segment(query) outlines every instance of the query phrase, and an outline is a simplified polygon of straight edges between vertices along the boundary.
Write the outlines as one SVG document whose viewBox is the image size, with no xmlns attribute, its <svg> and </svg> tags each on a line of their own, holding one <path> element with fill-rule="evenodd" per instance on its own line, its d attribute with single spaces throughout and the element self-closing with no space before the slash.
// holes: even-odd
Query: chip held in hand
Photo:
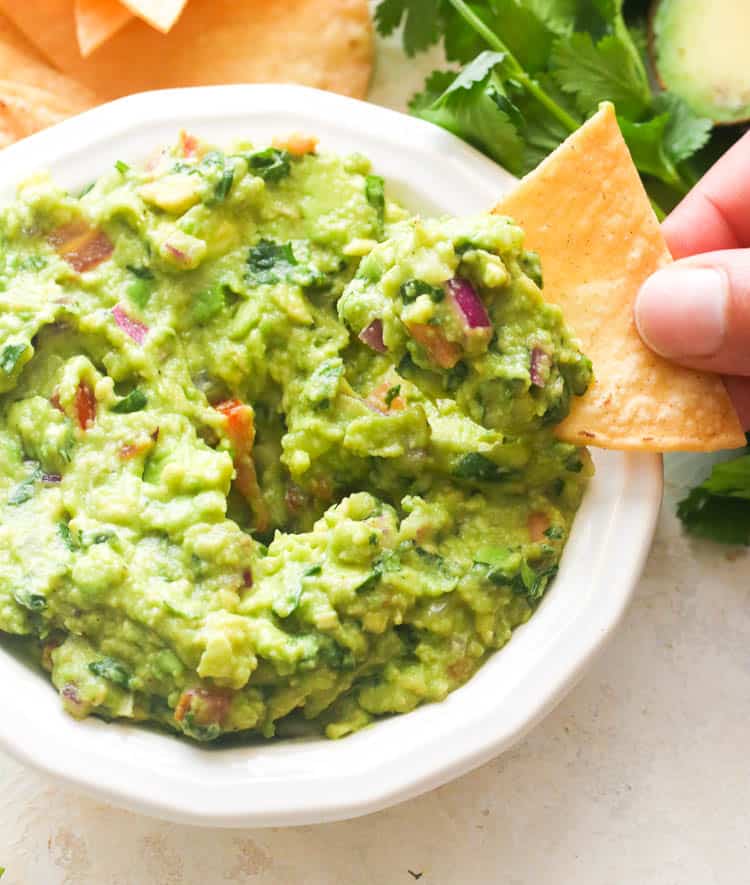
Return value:
<svg viewBox="0 0 750 885">
<path fill-rule="evenodd" d="M 492 210 L 513 217 L 526 232 L 526 247 L 539 252 L 543 271 L 545 299 L 559 306 L 593 364 L 594 381 L 586 394 L 573 402 L 569 416 L 558 426 L 558 437 L 572 443 L 615 449 L 649 451 L 712 451 L 745 446 L 745 438 L 721 377 L 676 366 L 648 349 L 637 332 L 632 309 L 639 288 L 649 275 L 672 260 L 665 240 L 620 131 L 612 104 L 603 102 L 598 112 L 548 157 Z"/>
</svg>

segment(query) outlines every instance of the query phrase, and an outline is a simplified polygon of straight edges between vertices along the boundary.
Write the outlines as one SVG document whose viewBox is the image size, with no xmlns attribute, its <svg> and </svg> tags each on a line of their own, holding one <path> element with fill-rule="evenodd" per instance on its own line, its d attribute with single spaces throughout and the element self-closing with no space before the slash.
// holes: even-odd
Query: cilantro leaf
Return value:
<svg viewBox="0 0 750 885">
<path fill-rule="evenodd" d="M 641 123 L 634 123 L 625 117 L 618 117 L 618 122 L 623 135 L 627 143 L 633 160 L 642 173 L 650 174 L 668 183 L 675 181 L 678 174 L 672 159 L 666 149 L 665 135 L 669 121 L 669 114 L 663 114 Z"/>
<path fill-rule="evenodd" d="M 146 280 L 152 280 L 155 278 L 152 270 L 146 266 L 127 265 L 127 269 L 138 278 Z"/>
<path fill-rule="evenodd" d="M 24 588 L 13 591 L 14 600 L 22 607 L 32 612 L 38 613 L 46 609 L 47 605 L 47 600 L 44 595 L 36 593 Z"/>
<path fill-rule="evenodd" d="M 291 170 L 291 156 L 287 151 L 270 147 L 263 150 L 250 154 L 247 158 L 249 168 L 253 175 L 260 177 L 269 182 L 277 182 L 289 175 Z"/>
<path fill-rule="evenodd" d="M 11 492 L 7 500 L 7 504 L 11 506 L 19 506 L 29 500 L 33 497 L 37 481 L 41 479 L 42 473 L 40 465 L 36 462 L 32 462 L 32 468 L 30 474 L 17 485 Z"/>
<path fill-rule="evenodd" d="M 366 176 L 365 181 L 365 192 L 366 200 L 375 211 L 377 219 L 377 233 L 382 236 L 385 222 L 385 203 L 384 180 L 381 176 L 371 174 Z"/>
<path fill-rule="evenodd" d="M 673 93 L 661 93 L 654 98 L 653 106 L 655 111 L 668 114 L 669 118 L 664 135 L 666 149 L 673 162 L 678 163 L 688 158 L 704 146 L 708 141 L 712 127 L 712 121 L 707 118 L 700 117 L 694 113 L 683 99 Z"/>
<path fill-rule="evenodd" d="M 551 31 L 560 35 L 568 34 L 572 30 L 577 8 L 580 6 L 578 0 L 521 0 L 524 6 L 532 13 Z"/>
<path fill-rule="evenodd" d="M 255 246 L 249 248 L 247 260 L 249 282 L 256 284 L 272 284 L 288 281 L 301 287 L 319 287 L 326 283 L 326 275 L 313 266 L 299 264 L 293 250 L 291 242 L 280 243 L 263 237 Z"/>
<path fill-rule="evenodd" d="M 433 103 L 437 101 L 453 82 L 457 76 L 456 72 L 435 70 L 426 79 L 423 91 L 414 95 L 410 101 L 408 106 L 411 113 L 416 116 L 420 116 L 420 111 L 429 108 Z"/>
<path fill-rule="evenodd" d="M 271 284 L 276 283 L 288 276 L 294 266 L 298 264 L 290 242 L 282 244 L 263 237 L 257 244 L 249 249 L 247 261 L 248 267 L 256 282 L 264 284 Z"/>
<path fill-rule="evenodd" d="M 645 67 L 648 68 L 649 64 L 648 45 L 648 23 L 646 19 L 640 19 L 634 22 L 629 22 L 628 29 L 632 41 Z"/>
<path fill-rule="evenodd" d="M 453 469 L 453 475 L 458 478 L 479 481 L 497 481 L 509 473 L 508 469 L 499 466 L 482 454 L 475 452 L 469 452 L 461 457 Z"/>
<path fill-rule="evenodd" d="M 57 527 L 59 536 L 62 542 L 67 549 L 72 552 L 76 550 L 76 544 L 74 540 L 68 522 L 60 521 Z"/>
<path fill-rule="evenodd" d="M 386 393 L 384 399 L 386 405 L 389 409 L 394 399 L 396 399 L 400 395 L 401 385 L 396 385 L 389 388 Z"/>
<path fill-rule="evenodd" d="M 712 125 L 711 120 L 696 116 L 678 96 L 665 94 L 654 98 L 654 109 L 664 109 L 659 115 L 641 123 L 634 123 L 626 118 L 618 117 L 618 121 L 635 163 L 642 173 L 651 174 L 668 184 L 678 184 L 680 179 L 678 164 L 701 148 L 708 139 Z"/>
<path fill-rule="evenodd" d="M 400 286 L 399 293 L 404 303 L 410 303 L 417 299 L 421 294 L 428 294 L 433 302 L 438 303 L 444 300 L 445 296 L 445 290 L 440 286 L 434 286 L 418 278 L 410 278 Z"/>
<path fill-rule="evenodd" d="M 648 83 L 642 78 L 640 66 L 634 63 L 633 56 L 623 41 L 614 35 L 605 36 L 595 45 L 589 33 L 574 33 L 570 37 L 558 39 L 554 44 L 550 64 L 553 74 L 564 91 L 575 96 L 577 106 L 582 113 L 589 114 L 595 111 L 602 100 L 612 100 L 620 114 L 638 120 L 648 109 L 651 98 Z"/>
<path fill-rule="evenodd" d="M 444 34 L 444 44 L 445 56 L 448 61 L 464 64 L 470 61 L 488 47 L 482 38 L 449 3 L 445 13 Z M 497 25 L 494 12 L 484 5 L 472 4 L 472 11 L 486 24 L 494 31 Z"/>
<path fill-rule="evenodd" d="M 465 64 L 462 71 L 432 73 L 409 105 L 411 113 L 453 132 L 516 174 L 529 172 L 605 100 L 613 101 L 639 171 L 644 175 L 654 207 L 675 205 L 715 158 L 708 150 L 695 155 L 708 141 L 711 122 L 696 116 L 680 98 L 653 88 L 648 75 L 646 28 L 642 18 L 629 27 L 623 16 L 624 0 L 379 0 L 375 15 L 378 30 L 386 36 L 402 26 L 402 43 L 410 56 L 443 38 L 447 60 Z"/>
<path fill-rule="evenodd" d="M 548 113 L 534 98 L 529 96 L 521 89 L 512 89 L 511 93 L 514 104 L 518 107 L 523 121 L 521 132 L 524 142 L 523 173 L 529 172 L 534 168 L 568 136 L 569 130 L 557 119 Z M 540 74 L 537 80 L 547 94 L 553 98 L 555 102 L 572 116 L 577 116 L 578 112 L 573 98 L 565 94 L 550 74 Z"/>
<path fill-rule="evenodd" d="M 0 353 L 0 370 L 7 375 L 11 374 L 15 368 L 20 358 L 27 349 L 27 344 L 22 343 L 13 345 L 6 345 Z"/>
<path fill-rule="evenodd" d="M 548 19 L 546 10 L 538 9 L 523 0 L 492 0 L 492 12 L 474 6 L 474 11 L 496 33 L 502 32 L 503 42 L 523 68 L 533 74 L 546 68 L 554 40 L 558 34 Z M 471 43 L 465 36 L 462 43 L 472 50 L 468 56 L 462 58 L 448 50 L 452 42 L 450 32 L 446 36 L 446 54 L 449 60 L 467 61 L 486 48 L 485 43 L 474 34 L 474 39 Z M 461 30 L 457 28 L 456 32 L 460 34 Z"/>
<path fill-rule="evenodd" d="M 221 176 L 215 186 L 212 201 L 212 205 L 217 204 L 225 200 L 231 189 L 234 179 L 234 167 L 226 167 L 223 171 Z"/>
<path fill-rule="evenodd" d="M 459 75 L 452 80 L 443 93 L 426 106 L 423 100 L 413 106 L 412 112 L 424 119 L 442 126 L 487 153 L 512 172 L 521 172 L 523 163 L 523 143 L 517 127 L 521 119 L 517 109 L 505 93 L 499 75 L 508 57 L 503 53 L 484 51 L 464 68 Z"/>
<path fill-rule="evenodd" d="M 105 657 L 97 661 L 91 662 L 88 666 L 89 671 L 93 674 L 102 678 L 124 689 L 129 689 L 132 676 L 128 670 L 118 661 L 110 657 Z"/>
<path fill-rule="evenodd" d="M 148 401 L 146 395 L 140 389 L 136 388 L 111 407 L 111 411 L 118 414 L 128 414 L 143 410 L 146 406 Z"/>
<path fill-rule="evenodd" d="M 375 24 L 378 31 L 382 36 L 389 36 L 404 21 L 403 40 L 405 51 L 411 56 L 437 43 L 443 30 L 442 11 L 444 4 L 443 0 L 382 0 L 375 12 Z"/>
<path fill-rule="evenodd" d="M 710 476 L 701 484 L 695 488 L 678 504 L 677 513 L 689 533 L 725 543 L 736 544 L 750 544 L 750 453 L 733 460 L 715 465 Z"/>
<path fill-rule="evenodd" d="M 700 487 L 692 490 L 689 494 L 678 506 L 678 515 L 688 532 L 694 535 L 727 544 L 750 544 L 750 502 L 742 499 L 725 498 L 712 495 Z"/>
</svg>

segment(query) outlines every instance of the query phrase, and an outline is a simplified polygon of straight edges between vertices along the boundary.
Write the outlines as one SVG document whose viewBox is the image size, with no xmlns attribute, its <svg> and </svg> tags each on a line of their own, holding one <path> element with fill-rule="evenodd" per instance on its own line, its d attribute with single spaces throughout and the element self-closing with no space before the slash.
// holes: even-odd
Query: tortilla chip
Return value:
<svg viewBox="0 0 750 885">
<path fill-rule="evenodd" d="M 70 116 L 70 112 L 62 109 L 55 95 L 45 90 L 19 84 L 14 81 L 0 81 L 0 147 L 4 147 L 33 133 L 56 123 Z"/>
<path fill-rule="evenodd" d="M 74 10 L 77 40 L 81 55 L 86 57 L 106 41 L 132 18 L 131 12 L 117 0 L 74 0 Z"/>
<path fill-rule="evenodd" d="M 96 97 L 89 89 L 55 70 L 42 58 L 34 47 L 10 21 L 0 13 L 0 80 L 11 81 L 45 90 L 54 95 L 72 114 L 86 109 L 96 104 Z"/>
<path fill-rule="evenodd" d="M 0 148 L 76 113 L 83 111 L 97 103 L 95 96 L 87 89 L 51 68 L 5 16 L 0 15 Z"/>
<path fill-rule="evenodd" d="M 373 52 L 372 30 L 367 0 L 191 0 L 168 35 L 161 34 L 139 19 L 133 19 L 87 59 L 82 58 L 77 45 L 72 0 L 36 0 L 22 4 L 15 0 L 0 0 L 1 8 L 56 67 L 96 92 L 102 101 L 145 90 L 181 86 L 252 82 L 293 82 L 364 98 L 372 72 Z"/>
<path fill-rule="evenodd" d="M 559 425 L 559 437 L 572 443 L 618 449 L 652 451 L 709 451 L 744 446 L 745 439 L 723 382 L 716 376 L 678 367 L 651 352 L 642 342 L 634 324 L 633 305 L 640 286 L 651 273 L 671 261 L 665 240 L 617 124 L 613 106 L 607 103 L 496 206 L 494 212 L 513 217 L 526 231 L 526 245 L 540 254 L 544 279 L 544 297 L 559 306 L 593 364 L 595 380 L 585 396 L 574 400 L 569 417 Z"/>
<path fill-rule="evenodd" d="M 187 0 L 122 0 L 123 4 L 128 7 L 130 11 L 144 21 L 163 33 L 168 33 L 181 15 Z"/>
</svg>

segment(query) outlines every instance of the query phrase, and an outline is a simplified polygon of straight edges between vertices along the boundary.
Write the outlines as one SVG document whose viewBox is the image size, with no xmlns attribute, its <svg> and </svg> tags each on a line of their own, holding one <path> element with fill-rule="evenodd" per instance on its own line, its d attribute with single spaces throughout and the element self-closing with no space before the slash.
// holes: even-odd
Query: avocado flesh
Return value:
<svg viewBox="0 0 750 885">
<path fill-rule="evenodd" d="M 696 113 L 723 124 L 742 122 L 750 118 L 750 3 L 746 0 L 657 0 L 651 18 L 651 46 L 652 62 L 662 85 L 683 98 Z"/>
</svg>

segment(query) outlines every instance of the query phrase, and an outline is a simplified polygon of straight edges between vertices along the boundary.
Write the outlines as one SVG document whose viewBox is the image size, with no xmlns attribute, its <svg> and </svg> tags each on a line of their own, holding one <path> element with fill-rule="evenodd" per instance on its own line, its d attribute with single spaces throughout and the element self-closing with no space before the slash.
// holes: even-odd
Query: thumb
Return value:
<svg viewBox="0 0 750 885">
<path fill-rule="evenodd" d="M 729 375 L 750 375 L 750 248 L 701 254 L 680 260 L 654 273 L 641 287 L 635 303 L 635 322 L 641 337 L 650 348 L 665 357 L 690 367 Z"/>
</svg>

